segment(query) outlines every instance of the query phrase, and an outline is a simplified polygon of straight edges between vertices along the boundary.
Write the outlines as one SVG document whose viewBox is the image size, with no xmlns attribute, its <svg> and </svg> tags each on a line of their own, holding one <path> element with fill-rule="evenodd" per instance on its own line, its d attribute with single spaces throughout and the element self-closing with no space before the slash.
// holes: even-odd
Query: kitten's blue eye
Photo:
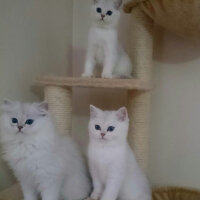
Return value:
<svg viewBox="0 0 200 200">
<path fill-rule="evenodd" d="M 95 129 L 97 130 L 101 130 L 101 127 L 99 125 L 95 125 Z"/>
<path fill-rule="evenodd" d="M 110 16 L 111 16 L 113 12 L 109 10 L 109 12 L 108 10 L 106 14 Z"/>
<path fill-rule="evenodd" d="M 13 124 L 17 124 L 18 122 L 17 118 L 12 118 L 12 122 Z"/>
<path fill-rule="evenodd" d="M 25 124 L 29 125 L 33 124 L 34 120 L 30 119 L 29 119 L 27 120 L 26 120 Z"/>
<path fill-rule="evenodd" d="M 115 127 L 111 126 L 109 126 L 107 130 L 109 132 L 110 132 L 114 131 Z"/>
<path fill-rule="evenodd" d="M 100 8 L 98 8 L 96 9 L 97 13 L 101 13 L 102 11 L 102 9 Z"/>
</svg>

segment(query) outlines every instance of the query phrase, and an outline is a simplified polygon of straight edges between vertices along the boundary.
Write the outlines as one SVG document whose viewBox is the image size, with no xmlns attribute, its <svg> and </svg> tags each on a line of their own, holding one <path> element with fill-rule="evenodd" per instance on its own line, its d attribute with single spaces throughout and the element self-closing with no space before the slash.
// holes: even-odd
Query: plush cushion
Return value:
<svg viewBox="0 0 200 200">
<path fill-rule="evenodd" d="M 200 0 L 131 0 L 124 5 L 124 11 L 128 13 L 130 13 L 132 9 L 139 8 L 156 23 L 163 27 L 180 35 L 191 38 L 191 39 L 200 40 Z"/>
<path fill-rule="evenodd" d="M 154 189 L 153 194 L 153 200 L 199 200 L 200 198 L 200 191 L 198 190 L 191 189 L 185 188 L 172 187 L 169 187 L 165 188 L 160 188 Z"/>
</svg>

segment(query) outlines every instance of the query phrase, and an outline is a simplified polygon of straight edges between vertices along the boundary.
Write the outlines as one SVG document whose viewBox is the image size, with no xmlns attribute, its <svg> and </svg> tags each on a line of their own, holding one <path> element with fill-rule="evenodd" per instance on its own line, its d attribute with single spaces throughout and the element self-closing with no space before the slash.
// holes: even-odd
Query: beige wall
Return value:
<svg viewBox="0 0 200 200">
<path fill-rule="evenodd" d="M 163 30 L 158 28 L 156 34 L 154 64 L 154 79 L 155 87 L 153 91 L 152 105 L 151 132 L 150 165 L 149 176 L 154 184 L 186 186 L 200 188 L 200 147 L 199 143 L 200 139 L 200 45 L 187 41 Z"/>
<path fill-rule="evenodd" d="M 72 29 L 72 16 L 73 0 L 4 0 L 0 0 L 0 102 L 5 97 L 18 100 L 29 101 L 36 99 L 36 97 L 30 89 L 33 77 L 44 74 L 66 74 L 69 70 L 71 59 Z M 10 173 L 2 162 L 0 160 L 0 189 L 4 188 L 11 184 L 12 180 Z"/>
<path fill-rule="evenodd" d="M 8 97 L 12 99 L 27 100 L 32 100 L 36 99 L 35 95 L 30 91 L 31 80 L 35 75 L 51 73 L 52 74 L 62 74 L 70 71 L 71 55 L 73 59 L 73 73 L 78 76 L 82 73 L 89 25 L 89 10 L 90 0 L 85 1 L 73 0 L 73 5 L 71 0 L 43 0 L 39 1 L 31 0 L 0 0 L 0 74 L 0 101 L 4 97 Z M 200 100 L 200 49 L 199 45 L 189 42 L 157 28 L 156 33 L 154 64 L 154 73 L 155 87 L 153 91 L 151 123 L 150 159 L 148 175 L 152 183 L 158 185 L 175 185 L 195 187 L 200 188 L 200 147 L 199 143 L 200 139 L 200 108 L 199 104 Z M 73 124 L 73 132 L 81 146 L 85 149 L 87 142 L 88 107 L 91 103 L 105 109 L 114 109 L 126 104 L 126 95 L 125 91 L 76 89 L 73 96 L 73 107 L 74 111 Z M 12 181 L 8 171 L 0 161 L 0 189 L 8 186 Z M 127 23 L 123 23 L 122 36 L 126 36 Z M 73 43 L 72 54 L 71 51 L 71 43 Z"/>
</svg>

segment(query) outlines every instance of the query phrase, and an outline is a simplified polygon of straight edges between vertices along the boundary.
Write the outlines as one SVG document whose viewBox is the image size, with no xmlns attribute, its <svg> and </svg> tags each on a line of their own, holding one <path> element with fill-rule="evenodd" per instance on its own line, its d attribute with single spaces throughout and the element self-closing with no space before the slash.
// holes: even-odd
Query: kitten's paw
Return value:
<svg viewBox="0 0 200 200">
<path fill-rule="evenodd" d="M 108 73 L 102 73 L 101 77 L 104 78 L 113 78 L 113 75 Z"/>
<path fill-rule="evenodd" d="M 121 75 L 117 78 L 124 79 L 132 79 L 134 77 L 130 75 Z"/>
<path fill-rule="evenodd" d="M 89 78 L 93 76 L 93 74 L 91 73 L 83 73 L 81 76 L 85 78 Z"/>
</svg>

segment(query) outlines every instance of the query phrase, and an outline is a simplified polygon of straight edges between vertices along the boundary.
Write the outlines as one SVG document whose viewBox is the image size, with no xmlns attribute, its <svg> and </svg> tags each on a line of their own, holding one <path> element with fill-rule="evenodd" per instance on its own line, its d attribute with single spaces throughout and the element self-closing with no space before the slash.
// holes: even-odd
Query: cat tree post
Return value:
<svg viewBox="0 0 200 200">
<path fill-rule="evenodd" d="M 151 81 L 152 67 L 153 38 L 153 22 L 141 11 L 139 7 L 133 9 L 131 19 L 132 17 L 131 26 L 130 43 L 131 47 L 130 51 L 133 65 L 135 78 L 146 81 Z M 148 147 L 149 137 L 148 139 L 149 131 L 149 125 L 150 103 L 150 91 L 134 91 L 128 90 L 128 103 L 130 119 L 130 124 L 129 141 L 131 145 L 135 152 L 137 159 L 141 166 L 145 170 L 147 169 L 148 161 Z"/>
<path fill-rule="evenodd" d="M 50 86 L 46 86 L 44 90 L 44 96 L 49 105 L 49 110 L 52 114 L 54 117 L 57 127 L 62 135 L 71 134 L 72 118 L 72 93 L 71 88 L 66 87 Z"/>
</svg>

